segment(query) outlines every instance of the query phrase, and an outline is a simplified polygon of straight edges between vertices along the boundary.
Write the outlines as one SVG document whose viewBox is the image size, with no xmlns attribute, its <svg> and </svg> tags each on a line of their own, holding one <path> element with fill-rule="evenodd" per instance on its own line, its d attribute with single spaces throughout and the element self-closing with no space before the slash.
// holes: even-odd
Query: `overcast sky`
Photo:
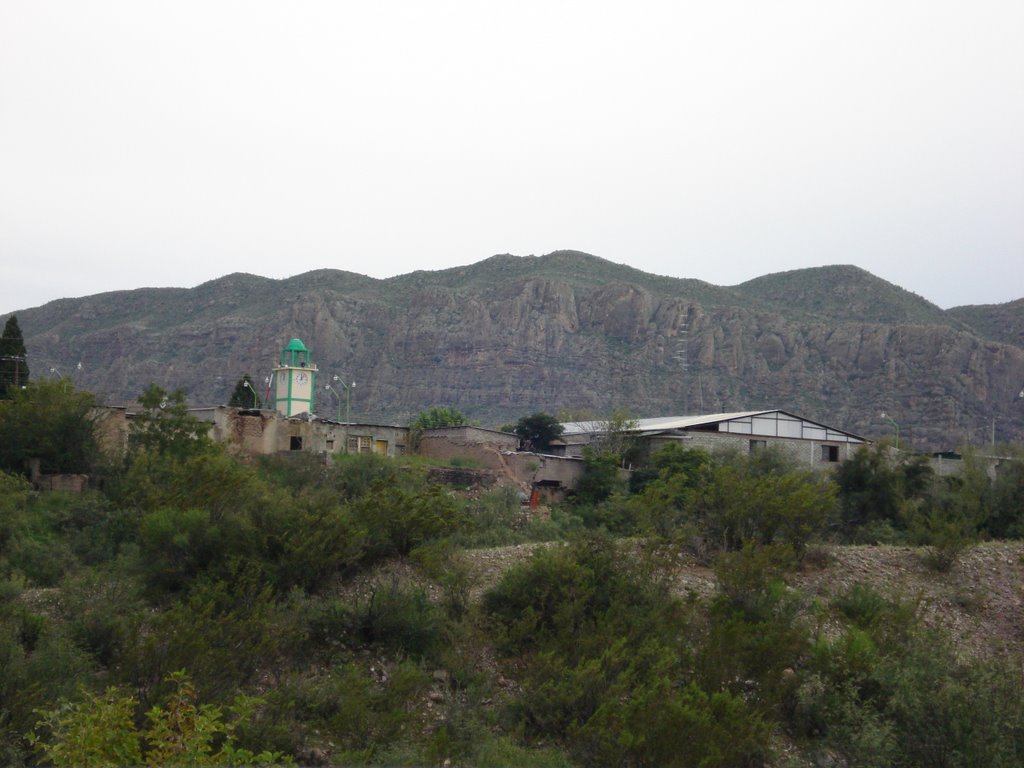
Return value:
<svg viewBox="0 0 1024 768">
<path fill-rule="evenodd" d="M 611 2 L 540 1 L 196 2 L 0 0 L 0 313 L 72 296 L 146 286 L 192 286 L 237 270 L 279 278 L 327 266 L 379 277 L 468 264 L 500 252 L 527 255 L 574 248 L 648 271 L 729 286 L 774 271 L 851 262 L 943 306 L 1009 301 L 1024 296 L 1024 7 L 1022 0 Z"/>
</svg>

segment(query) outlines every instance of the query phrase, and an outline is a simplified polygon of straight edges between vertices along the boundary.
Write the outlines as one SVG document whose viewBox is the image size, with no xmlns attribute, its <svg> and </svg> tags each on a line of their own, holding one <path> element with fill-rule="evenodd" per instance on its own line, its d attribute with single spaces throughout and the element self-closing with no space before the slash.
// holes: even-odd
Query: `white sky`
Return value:
<svg viewBox="0 0 1024 768">
<path fill-rule="evenodd" d="M 577 249 L 652 272 L 731 285 L 774 271 L 851 262 L 944 306 L 1008 301 L 1024 296 L 1024 7 L 1020 0 L 928 0 L 643 2 L 559 1 L 196 2 L 0 0 L 0 312 L 35 306 L 55 298 L 146 286 L 191 286 L 236 270 L 278 278 L 328 266 L 380 277 L 467 264 L 497 253 L 540 254 L 563 248 Z"/>
</svg>

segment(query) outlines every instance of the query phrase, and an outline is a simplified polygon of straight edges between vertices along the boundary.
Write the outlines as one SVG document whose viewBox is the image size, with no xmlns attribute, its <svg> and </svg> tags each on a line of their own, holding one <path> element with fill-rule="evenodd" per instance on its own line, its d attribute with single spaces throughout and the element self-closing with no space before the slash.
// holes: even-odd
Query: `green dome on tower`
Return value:
<svg viewBox="0 0 1024 768">
<path fill-rule="evenodd" d="M 282 350 L 281 355 L 281 366 L 293 366 L 304 367 L 311 364 L 310 356 L 310 352 L 301 340 L 297 338 L 293 338 Z"/>
<path fill-rule="evenodd" d="M 299 338 L 292 338 L 281 351 L 280 364 L 274 370 L 275 407 L 280 412 L 289 417 L 304 413 L 313 413 L 315 405 L 315 379 L 318 367 L 312 362 L 310 351 Z"/>
</svg>

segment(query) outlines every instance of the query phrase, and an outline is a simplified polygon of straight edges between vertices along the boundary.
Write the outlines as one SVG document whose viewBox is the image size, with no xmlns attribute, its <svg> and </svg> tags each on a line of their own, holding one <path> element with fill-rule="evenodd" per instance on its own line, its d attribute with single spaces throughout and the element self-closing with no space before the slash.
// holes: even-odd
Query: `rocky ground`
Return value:
<svg viewBox="0 0 1024 768">
<path fill-rule="evenodd" d="M 810 605 L 816 598 L 824 602 L 858 582 L 870 585 L 885 596 L 906 600 L 917 606 L 926 620 L 950 632 L 966 654 L 1024 653 L 1024 542 L 985 542 L 966 550 L 948 571 L 938 571 L 929 566 L 927 549 L 895 546 L 831 546 L 818 549 L 803 570 L 792 577 L 789 583 L 806 597 Z M 513 565 L 526 561 L 541 544 L 522 544 L 514 546 L 469 550 L 461 554 L 468 571 L 471 603 L 476 601 Z M 366 598 L 374 586 L 391 579 L 416 582 L 440 600 L 440 589 L 408 562 L 392 561 L 346 585 L 347 598 Z M 713 594 L 716 584 L 712 569 L 686 553 L 680 553 L 672 567 L 676 589 L 681 596 L 693 592 L 705 598 Z"/>
<path fill-rule="evenodd" d="M 865 583 L 885 595 L 915 604 L 927 621 L 950 632 L 965 655 L 1024 654 L 1024 542 L 989 542 L 976 545 L 963 553 L 948 571 L 938 571 L 929 565 L 929 550 L 894 546 L 835 546 L 815 548 L 802 571 L 792 576 L 789 583 L 803 596 L 810 616 L 816 602 L 827 603 L 831 596 L 844 592 L 857 582 Z M 510 568 L 529 559 L 541 544 L 523 544 L 514 546 L 470 550 L 460 554 L 468 574 L 471 602 L 476 602 Z M 409 560 L 392 561 L 345 584 L 343 591 L 349 599 L 366 600 L 374 589 L 393 580 L 416 583 L 426 589 L 433 599 L 443 599 L 440 588 Z M 493 647 L 481 637 L 479 643 L 463 649 L 472 668 L 487 672 L 495 684 L 494 698 L 483 701 L 483 707 L 495 706 L 519 689 L 507 662 L 500 661 Z M 716 582 L 713 570 L 688 553 L 679 552 L 671 566 L 676 590 L 681 596 L 693 593 L 706 598 L 714 593 Z M 426 727 L 442 714 L 441 704 L 450 694 L 444 683 L 448 671 L 436 670 L 434 686 L 422 703 Z M 780 735 L 778 765 L 810 765 L 798 747 Z"/>
<path fill-rule="evenodd" d="M 911 601 L 918 606 L 927 620 L 950 631 L 967 654 L 1024 652 L 1024 542 L 986 542 L 966 550 L 948 571 L 937 571 L 928 565 L 928 551 L 924 549 L 889 546 L 835 546 L 822 548 L 809 566 L 792 578 L 792 585 L 811 599 L 824 599 L 844 591 L 858 581 L 873 587 L 884 595 Z M 510 566 L 528 559 L 538 544 L 528 544 L 500 548 L 473 550 L 466 553 L 473 585 L 472 595 L 476 598 L 494 584 Z M 713 570 L 693 558 L 680 554 L 673 576 L 681 596 L 691 591 L 706 597 L 716 589 Z"/>
</svg>

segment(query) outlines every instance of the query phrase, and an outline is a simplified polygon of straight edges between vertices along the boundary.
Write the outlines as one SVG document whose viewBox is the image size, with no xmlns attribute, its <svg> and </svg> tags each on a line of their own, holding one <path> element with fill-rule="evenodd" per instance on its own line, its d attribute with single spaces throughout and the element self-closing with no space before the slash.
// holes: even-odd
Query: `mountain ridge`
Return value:
<svg viewBox="0 0 1024 768">
<path fill-rule="evenodd" d="M 1014 399 L 1024 380 L 1024 346 L 1013 341 L 1014 322 L 1024 322 L 1024 301 L 976 310 L 944 310 L 855 266 L 841 265 L 770 274 L 727 288 L 695 280 L 654 275 L 577 251 L 560 251 L 544 256 L 497 255 L 471 265 L 378 279 L 339 270 L 321 269 L 278 280 L 236 272 L 189 289 L 141 289 L 60 300 L 18 313 L 30 354 L 44 366 L 67 370 L 84 363 L 74 381 L 115 401 L 130 401 L 151 381 L 170 387 L 185 386 L 195 404 L 221 403 L 244 371 L 263 379 L 289 337 L 303 338 L 323 372 L 357 380 L 353 417 L 401 422 L 432 405 L 450 405 L 483 422 L 497 424 L 535 410 L 586 409 L 598 414 L 622 405 L 643 416 L 779 406 L 871 437 L 892 430 L 880 411 L 904 425 L 900 440 L 925 449 L 982 441 L 995 417 L 1000 439 L 1024 440 L 1024 411 Z"/>
</svg>

